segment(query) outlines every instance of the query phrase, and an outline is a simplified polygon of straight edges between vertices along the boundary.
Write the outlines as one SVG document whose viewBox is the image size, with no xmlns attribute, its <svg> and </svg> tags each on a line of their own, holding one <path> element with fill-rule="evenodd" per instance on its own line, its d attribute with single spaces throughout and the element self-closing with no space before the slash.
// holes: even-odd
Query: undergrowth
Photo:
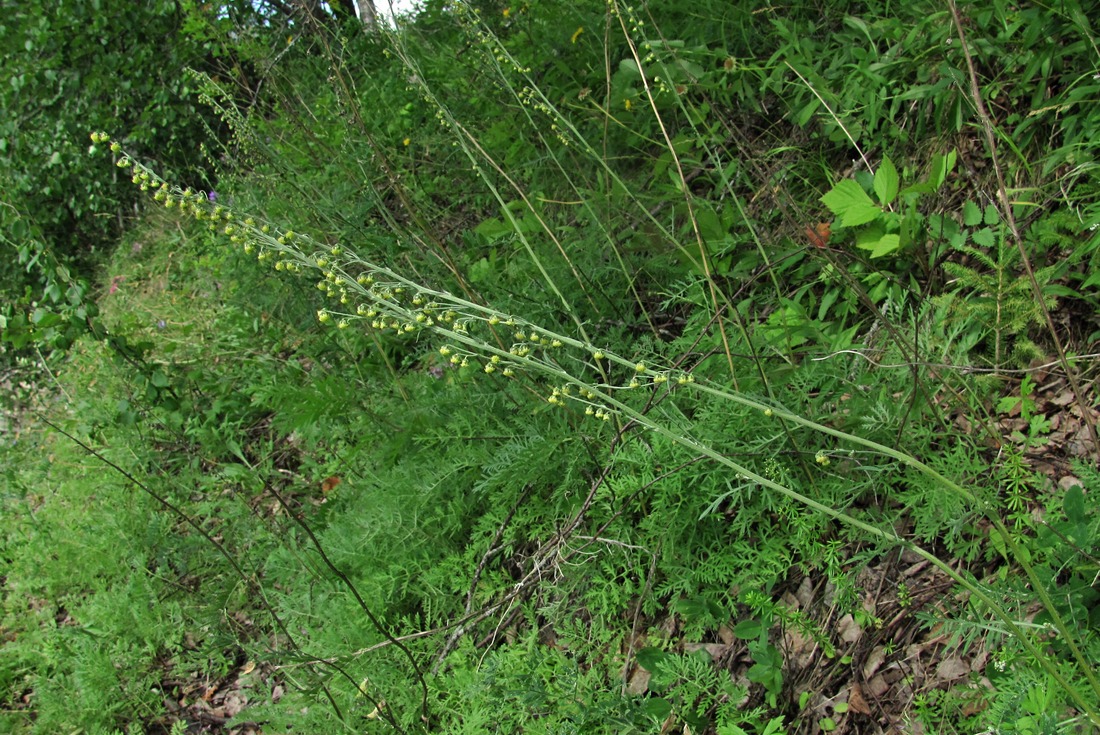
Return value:
<svg viewBox="0 0 1100 735">
<path fill-rule="evenodd" d="M 120 244 L 98 282 L 96 314 L 45 299 L 4 340 L 41 368 L 39 429 L 5 446 L 2 720 L 12 731 L 177 731 L 189 724 L 255 730 L 449 732 L 868 732 L 905 723 L 933 732 L 1088 732 L 1098 718 L 1097 475 L 1093 409 L 1081 389 L 1096 323 L 1066 329 L 1064 357 L 1049 314 L 1085 315 L 1097 305 L 1093 109 L 1084 105 L 1098 59 L 1088 18 L 1074 3 L 1057 9 L 963 6 L 965 36 L 940 7 L 746 11 L 723 3 L 642 5 L 553 2 L 517 5 L 427 3 L 415 19 L 368 34 L 297 22 L 290 45 L 240 41 L 239 52 L 268 73 L 259 107 L 214 75 L 190 77 L 235 135 L 217 155 L 217 192 L 159 178 L 155 165 L 99 131 L 91 139 L 156 204 Z M 1075 422 L 1079 451 L 1049 452 L 1047 475 L 1031 464 L 1056 430 L 1036 404 L 1035 360 L 1053 354 L 1042 375 L 1063 385 L 1058 422 Z M 961 44 L 972 54 L 985 103 L 996 110 L 999 160 L 985 150 Z M 238 28 L 213 18 L 203 32 L 231 40 Z M 67 352 L 40 359 L 76 329 L 86 332 Z M 1011 434 L 1001 414 L 1024 414 L 1025 427 Z"/>
</svg>

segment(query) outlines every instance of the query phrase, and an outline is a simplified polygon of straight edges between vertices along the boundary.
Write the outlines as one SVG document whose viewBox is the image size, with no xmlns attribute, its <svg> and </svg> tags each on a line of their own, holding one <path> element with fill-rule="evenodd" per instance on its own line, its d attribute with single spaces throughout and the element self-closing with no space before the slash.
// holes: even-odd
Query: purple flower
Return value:
<svg viewBox="0 0 1100 735">
<path fill-rule="evenodd" d="M 214 191 L 210 191 L 207 196 L 208 196 L 208 201 L 212 203 L 217 201 L 218 196 L 216 192 Z"/>
<path fill-rule="evenodd" d="M 156 325 L 158 329 L 164 329 L 166 326 L 166 321 L 162 319 L 157 321 Z"/>
</svg>

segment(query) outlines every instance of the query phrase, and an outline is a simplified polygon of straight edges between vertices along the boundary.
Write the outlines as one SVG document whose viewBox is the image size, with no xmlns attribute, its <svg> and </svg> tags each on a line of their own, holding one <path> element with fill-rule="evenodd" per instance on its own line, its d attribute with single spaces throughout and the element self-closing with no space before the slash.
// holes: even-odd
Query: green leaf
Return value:
<svg viewBox="0 0 1100 735">
<path fill-rule="evenodd" d="M 816 98 L 812 98 L 796 115 L 794 120 L 799 127 L 805 127 L 819 107 L 821 102 Z"/>
<path fill-rule="evenodd" d="M 1003 414 L 1007 414 L 1011 412 L 1020 404 L 1022 399 L 1017 396 L 1007 395 L 1009 396 L 1004 396 L 997 402 L 997 412 Z"/>
<path fill-rule="evenodd" d="M 631 58 L 625 58 L 620 61 L 619 66 L 619 72 L 627 76 L 641 77 L 641 72 L 636 62 Z"/>
<path fill-rule="evenodd" d="M 1075 523 L 1085 523 L 1087 520 L 1085 512 L 1084 497 L 1081 485 L 1072 485 L 1066 492 L 1063 502 L 1063 509 L 1067 519 Z"/>
<path fill-rule="evenodd" d="M 874 220 L 881 214 L 881 210 L 855 181 L 849 180 L 844 180 L 835 185 L 832 190 L 822 196 L 821 200 L 840 221 L 841 226 L 852 227 L 868 223 Z"/>
<path fill-rule="evenodd" d="M 642 707 L 647 716 L 659 722 L 665 721 L 672 713 L 672 705 L 665 699 L 661 698 L 649 699 Z"/>
<path fill-rule="evenodd" d="M 899 190 L 899 177 L 896 168 L 889 158 L 884 156 L 874 178 L 874 190 L 879 201 L 884 206 L 889 205 L 897 197 Z"/>
<path fill-rule="evenodd" d="M 988 228 L 983 228 L 976 231 L 971 234 L 971 240 L 976 244 L 983 247 L 994 247 L 996 239 L 994 232 Z"/>
<path fill-rule="evenodd" d="M 956 151 L 951 151 L 945 156 L 937 154 L 933 158 L 931 169 L 928 180 L 932 185 L 934 189 L 938 189 L 946 180 L 947 176 L 953 168 L 957 158 Z"/>
<path fill-rule="evenodd" d="M 869 250 L 872 258 L 882 257 L 900 250 L 900 235 L 895 233 L 883 234 L 877 227 L 869 231 L 857 234 L 856 244 L 860 249 Z"/>
<path fill-rule="evenodd" d="M 733 723 L 727 723 L 718 726 L 717 731 L 718 735 L 749 735 L 749 733 L 738 725 Z"/>
<path fill-rule="evenodd" d="M 744 640 L 750 640 L 758 638 L 764 630 L 763 624 L 758 620 L 749 619 L 742 621 L 736 625 L 732 632 L 738 638 Z"/>
<path fill-rule="evenodd" d="M 983 220 L 985 225 L 990 226 L 996 226 L 1000 221 L 1000 214 L 997 208 L 992 203 L 986 206 L 984 212 L 984 216 Z"/>
<path fill-rule="evenodd" d="M 656 648 L 649 647 L 640 650 L 636 656 L 638 664 L 647 671 L 654 673 L 658 671 L 663 663 L 668 659 L 669 654 Z"/>
<path fill-rule="evenodd" d="M 765 728 L 760 735 L 779 735 L 783 730 L 784 720 L 783 716 L 777 716 L 770 720 Z"/>
<path fill-rule="evenodd" d="M 717 213 L 708 207 L 700 207 L 696 212 L 696 222 L 701 236 L 709 244 L 722 239 L 727 234 Z"/>
<path fill-rule="evenodd" d="M 981 223 L 982 219 L 982 213 L 980 208 L 972 201 L 965 201 L 963 208 L 963 221 L 966 226 L 975 226 Z"/>
<path fill-rule="evenodd" d="M 482 222 L 474 228 L 476 232 L 491 241 L 495 240 L 515 232 L 514 228 L 508 223 L 498 218 L 489 218 Z"/>
</svg>

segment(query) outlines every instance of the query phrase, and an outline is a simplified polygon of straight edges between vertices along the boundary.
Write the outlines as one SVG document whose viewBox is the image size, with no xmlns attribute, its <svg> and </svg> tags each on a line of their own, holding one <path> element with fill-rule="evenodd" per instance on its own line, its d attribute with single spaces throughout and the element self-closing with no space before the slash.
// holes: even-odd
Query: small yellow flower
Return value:
<svg viewBox="0 0 1100 735">
<path fill-rule="evenodd" d="M 411 144 L 411 138 L 407 137 L 403 139 L 403 145 L 407 147 Z"/>
<path fill-rule="evenodd" d="M 502 16 L 506 19 L 510 17 L 511 13 L 512 12 L 510 7 L 506 7 L 508 8 L 504 8 L 502 12 Z"/>
<path fill-rule="evenodd" d="M 625 110 L 630 111 L 632 108 L 632 101 L 628 98 L 624 100 L 624 106 Z"/>
</svg>

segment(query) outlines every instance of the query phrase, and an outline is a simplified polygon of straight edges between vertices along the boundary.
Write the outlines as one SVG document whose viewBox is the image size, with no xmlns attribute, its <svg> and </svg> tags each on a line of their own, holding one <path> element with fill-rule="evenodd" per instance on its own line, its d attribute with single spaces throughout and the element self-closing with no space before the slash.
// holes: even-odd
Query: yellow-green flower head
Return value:
<svg viewBox="0 0 1100 735">
<path fill-rule="evenodd" d="M 319 310 L 317 313 L 317 317 L 319 321 L 323 324 L 328 323 L 331 319 L 330 313 L 325 310 Z"/>
<path fill-rule="evenodd" d="M 640 374 L 645 372 L 647 368 L 644 362 L 639 362 L 634 366 L 635 371 Z"/>
</svg>

